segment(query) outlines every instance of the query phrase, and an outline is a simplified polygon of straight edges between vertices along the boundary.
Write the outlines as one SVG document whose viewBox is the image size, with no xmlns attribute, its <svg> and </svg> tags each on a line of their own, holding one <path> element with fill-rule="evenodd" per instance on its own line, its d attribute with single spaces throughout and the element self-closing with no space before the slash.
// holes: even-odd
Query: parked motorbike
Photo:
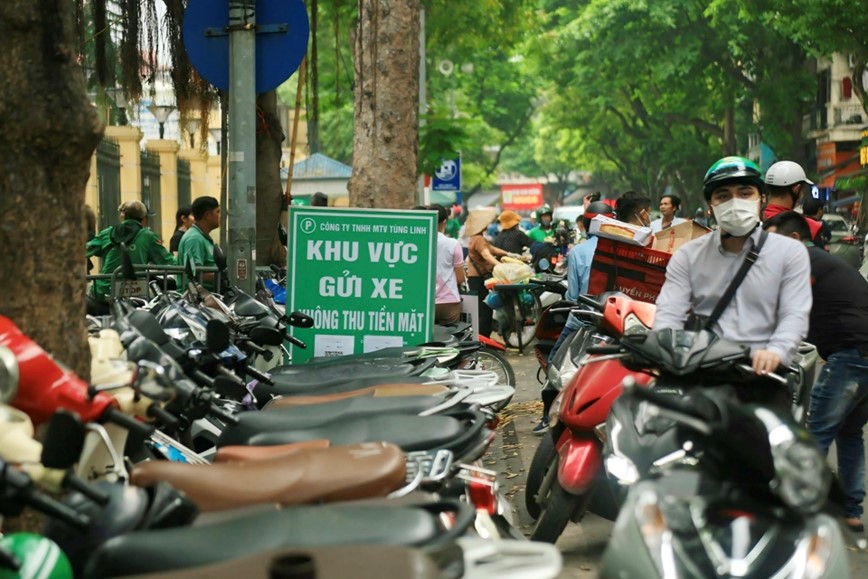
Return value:
<svg viewBox="0 0 868 579">
<path fill-rule="evenodd" d="M 695 384 L 687 396 L 674 395 L 664 386 L 648 389 L 634 387 L 630 380 L 625 381 L 623 404 L 641 406 L 640 414 L 649 429 L 672 431 L 677 446 L 673 452 L 644 461 L 628 448 L 639 482 L 632 484 L 603 558 L 601 577 L 701 576 L 706 577 L 848 577 L 845 544 L 835 519 L 822 512 L 828 501 L 831 475 L 825 459 L 806 430 L 768 407 L 740 404 L 730 384 L 751 373 L 747 348 L 719 339 L 707 332 L 659 330 L 640 338 L 626 337 L 620 342 L 629 356 L 624 360 L 630 367 L 659 370 L 662 379 L 692 380 Z M 610 430 L 610 441 L 616 452 L 620 444 L 617 433 Z"/>
<path fill-rule="evenodd" d="M 620 394 L 622 380 L 629 375 L 644 385 L 650 380 L 647 374 L 627 370 L 617 360 L 607 356 L 591 355 L 583 357 L 572 380 L 556 397 L 550 412 L 551 431 L 541 442 L 536 451 L 529 470 L 526 500 L 528 512 L 537 519 L 531 534 L 531 539 L 554 543 L 571 520 L 580 521 L 587 509 L 611 520 L 616 516 L 619 504 L 613 493 L 613 486 L 604 473 L 602 459 L 605 421 L 613 402 Z M 584 296 L 579 299 L 594 310 L 575 310 L 577 314 L 595 318 L 600 332 L 614 339 L 633 333 L 647 332 L 653 321 L 653 306 L 633 300 L 617 291 L 602 296 L 600 301 Z M 577 332 L 577 340 L 590 340 L 590 334 Z"/>
</svg>

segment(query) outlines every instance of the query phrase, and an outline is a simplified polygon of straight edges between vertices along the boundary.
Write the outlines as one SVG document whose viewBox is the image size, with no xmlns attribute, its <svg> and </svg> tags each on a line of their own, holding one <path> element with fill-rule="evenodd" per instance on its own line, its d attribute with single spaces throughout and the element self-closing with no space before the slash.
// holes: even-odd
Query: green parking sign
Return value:
<svg viewBox="0 0 868 579">
<path fill-rule="evenodd" d="M 290 212 L 290 239 L 288 251 L 287 311 L 300 311 L 314 318 L 314 327 L 309 329 L 292 328 L 292 335 L 308 344 L 306 350 L 293 346 L 293 364 L 303 363 L 311 358 L 365 353 L 388 347 L 420 344 L 431 340 L 433 330 L 437 240 L 436 213 L 431 211 L 413 211 L 293 207 Z"/>
</svg>

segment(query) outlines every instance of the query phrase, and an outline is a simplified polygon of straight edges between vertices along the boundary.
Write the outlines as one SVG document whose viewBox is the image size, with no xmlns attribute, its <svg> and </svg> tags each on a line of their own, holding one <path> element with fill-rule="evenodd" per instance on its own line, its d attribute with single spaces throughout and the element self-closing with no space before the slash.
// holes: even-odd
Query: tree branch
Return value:
<svg viewBox="0 0 868 579">
<path fill-rule="evenodd" d="M 718 125 L 702 119 L 691 117 L 677 113 L 665 113 L 664 118 L 667 123 L 676 123 L 689 125 L 714 136 L 722 138 L 723 136 L 723 129 Z"/>
</svg>

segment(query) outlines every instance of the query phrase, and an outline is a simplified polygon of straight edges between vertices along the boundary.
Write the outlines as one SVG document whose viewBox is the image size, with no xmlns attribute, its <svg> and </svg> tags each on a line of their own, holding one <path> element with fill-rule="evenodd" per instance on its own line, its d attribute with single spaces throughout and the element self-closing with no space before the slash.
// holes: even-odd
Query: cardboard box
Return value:
<svg viewBox="0 0 868 579">
<path fill-rule="evenodd" d="M 655 239 L 651 245 L 652 249 L 666 252 L 671 254 L 682 245 L 687 242 L 705 235 L 711 232 L 711 230 L 692 221 L 687 221 L 678 225 L 663 230 L 655 234 Z"/>
<path fill-rule="evenodd" d="M 641 247 L 629 241 L 615 241 L 601 237 L 598 241 L 591 268 L 588 293 L 596 296 L 607 291 L 619 291 L 638 301 L 654 303 L 665 280 L 665 271 L 672 254 L 647 247 Z"/>
<path fill-rule="evenodd" d="M 642 227 L 633 225 L 601 215 L 598 215 L 591 220 L 589 232 L 600 237 L 639 246 L 644 246 L 648 244 L 652 236 L 652 230 L 648 227 Z"/>
</svg>

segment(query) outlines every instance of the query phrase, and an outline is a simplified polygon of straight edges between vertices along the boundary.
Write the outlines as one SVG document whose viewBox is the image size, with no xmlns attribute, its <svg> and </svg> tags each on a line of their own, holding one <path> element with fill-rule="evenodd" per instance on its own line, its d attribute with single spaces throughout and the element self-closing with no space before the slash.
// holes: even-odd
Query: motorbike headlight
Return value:
<svg viewBox="0 0 868 579">
<path fill-rule="evenodd" d="M 776 475 L 771 484 L 772 488 L 784 503 L 802 514 L 810 514 L 818 512 L 826 501 L 831 480 L 823 456 L 812 441 L 798 439 L 790 427 L 782 424 L 768 433 Z"/>
<path fill-rule="evenodd" d="M 803 579 L 819 579 L 826 576 L 833 552 L 834 530 L 827 524 L 821 523 L 808 529 L 806 534 L 798 542 L 793 560 L 796 564 L 792 577 Z"/>
<path fill-rule="evenodd" d="M 605 458 L 604 464 L 607 472 L 610 476 L 614 477 L 617 482 L 622 486 L 628 486 L 634 484 L 639 480 L 639 473 L 634 463 L 628 458 L 622 455 L 612 454 Z"/>
<path fill-rule="evenodd" d="M 623 334 L 626 335 L 646 334 L 649 330 L 636 315 L 631 313 L 625 318 L 623 328 L 624 326 Z"/>
<path fill-rule="evenodd" d="M 557 423 L 559 418 L 559 414 L 563 401 L 564 396 L 562 391 L 557 394 L 557 395 L 553 402 L 551 407 L 549 411 L 549 424 L 551 428 L 555 427 Z"/>
<path fill-rule="evenodd" d="M 658 572 L 661 577 L 677 577 L 674 552 L 672 542 L 672 532 L 667 525 L 661 509 L 658 505 L 658 497 L 656 493 L 650 490 L 645 490 L 639 497 L 636 503 L 634 513 L 638 528 L 648 551 L 655 563 Z"/>
</svg>

